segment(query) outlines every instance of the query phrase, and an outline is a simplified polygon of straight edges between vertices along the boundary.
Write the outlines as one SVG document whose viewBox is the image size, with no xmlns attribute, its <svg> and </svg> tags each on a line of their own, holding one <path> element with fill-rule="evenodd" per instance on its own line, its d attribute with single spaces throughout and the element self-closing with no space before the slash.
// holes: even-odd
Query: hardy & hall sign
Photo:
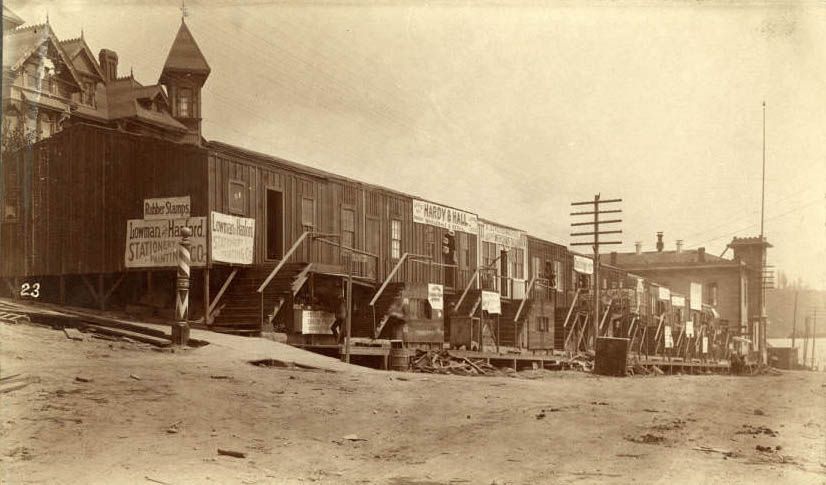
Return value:
<svg viewBox="0 0 826 485">
<path fill-rule="evenodd" d="M 252 264 L 254 243 L 255 225 L 254 219 L 228 215 L 212 211 L 210 223 L 211 258 L 212 262 L 222 262 L 236 264 Z"/>
<path fill-rule="evenodd" d="M 472 234 L 476 234 L 478 230 L 477 216 L 474 214 L 424 201 L 413 199 L 413 220 L 417 223 L 426 224 L 456 231 L 460 231 Z"/>
<path fill-rule="evenodd" d="M 154 198 L 144 200 L 144 219 L 158 219 L 162 220 L 175 219 L 185 219 L 190 217 L 191 204 L 189 195 L 184 197 Z"/>
<path fill-rule="evenodd" d="M 195 267 L 207 265 L 207 229 L 205 217 L 192 217 L 187 219 L 132 219 L 127 221 L 127 227 L 125 253 L 125 267 L 133 268 L 175 267 L 177 263 L 177 249 L 182 238 L 181 231 L 182 227 L 188 227 L 192 230 L 191 245 L 191 265 Z"/>
</svg>

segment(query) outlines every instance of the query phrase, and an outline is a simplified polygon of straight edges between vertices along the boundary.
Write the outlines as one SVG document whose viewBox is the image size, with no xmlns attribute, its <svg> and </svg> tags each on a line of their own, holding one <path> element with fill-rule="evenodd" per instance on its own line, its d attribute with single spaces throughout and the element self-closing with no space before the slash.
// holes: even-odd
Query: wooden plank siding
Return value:
<svg viewBox="0 0 826 485">
<path fill-rule="evenodd" d="M 124 253 L 127 219 L 143 218 L 143 198 L 191 195 L 192 215 L 206 215 L 206 152 L 198 147 L 173 143 L 84 124 L 76 124 L 33 146 L 26 164 L 30 172 L 25 181 L 24 192 L 28 194 L 19 223 L 3 223 L 0 253 L 3 261 L 12 263 L 0 265 L 0 276 L 116 273 L 125 270 Z M 6 244 L 11 240 L 21 240 L 24 244 Z"/>
</svg>

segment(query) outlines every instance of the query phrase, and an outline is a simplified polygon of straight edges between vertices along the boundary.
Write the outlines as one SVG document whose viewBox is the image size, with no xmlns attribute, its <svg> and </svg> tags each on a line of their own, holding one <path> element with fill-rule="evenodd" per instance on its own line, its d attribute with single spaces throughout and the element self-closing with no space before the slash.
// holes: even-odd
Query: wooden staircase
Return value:
<svg viewBox="0 0 826 485">
<path fill-rule="evenodd" d="M 211 326 L 214 330 L 229 333 L 252 334 L 261 333 L 261 295 L 256 291 L 275 266 L 258 266 L 242 269 L 232 282 L 219 305 L 219 312 Z M 311 265 L 307 263 L 289 263 L 283 266 L 264 291 L 264 323 L 272 323 L 278 316 L 280 311 L 301 289 L 309 277 Z"/>
<path fill-rule="evenodd" d="M 471 316 L 476 315 L 481 304 L 481 290 L 477 289 L 470 289 L 462 302 L 460 307 L 453 309 L 454 305 L 458 301 L 459 297 L 458 295 L 454 295 L 451 299 L 448 300 L 449 307 L 454 315 L 463 316 Z"/>
<path fill-rule="evenodd" d="M 500 345 L 503 346 L 517 347 L 516 334 L 524 323 L 531 308 L 532 300 L 528 299 L 525 304 L 519 317 L 519 321 L 514 321 L 516 314 L 523 300 L 503 300 L 501 302 L 502 315 L 500 315 L 499 323 Z"/>
</svg>

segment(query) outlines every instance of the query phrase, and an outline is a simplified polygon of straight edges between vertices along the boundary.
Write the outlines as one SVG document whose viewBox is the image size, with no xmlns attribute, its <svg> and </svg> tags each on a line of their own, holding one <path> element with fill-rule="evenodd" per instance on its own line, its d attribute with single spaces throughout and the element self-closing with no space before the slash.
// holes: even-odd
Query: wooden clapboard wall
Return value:
<svg viewBox="0 0 826 485">
<path fill-rule="evenodd" d="M 127 219 L 143 218 L 143 202 L 144 198 L 190 195 L 193 215 L 206 215 L 207 204 L 206 151 L 194 146 L 174 143 L 86 124 L 75 124 L 38 143 L 28 153 L 15 155 L 27 172 L 21 183 L 25 201 L 21 202 L 21 218 L 15 223 L 4 223 L 0 229 L 0 255 L 4 263 L 0 267 L 0 275 L 8 276 L 114 273 L 125 270 L 124 259 Z"/>
</svg>

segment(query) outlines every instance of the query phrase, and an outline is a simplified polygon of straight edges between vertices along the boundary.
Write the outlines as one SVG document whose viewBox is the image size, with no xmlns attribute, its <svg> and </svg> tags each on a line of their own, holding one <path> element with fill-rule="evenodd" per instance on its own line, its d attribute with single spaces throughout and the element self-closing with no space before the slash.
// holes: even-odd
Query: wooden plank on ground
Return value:
<svg viewBox="0 0 826 485">
<path fill-rule="evenodd" d="M 166 338 L 162 338 L 128 330 L 114 328 L 91 324 L 86 324 L 85 326 L 93 331 L 109 335 L 121 337 L 126 337 L 138 341 L 151 344 L 156 346 L 165 347 L 171 345 L 171 340 Z"/>
<path fill-rule="evenodd" d="M 85 340 L 85 335 L 75 328 L 64 328 L 63 330 L 65 335 L 70 339 L 75 340 Z"/>
</svg>

